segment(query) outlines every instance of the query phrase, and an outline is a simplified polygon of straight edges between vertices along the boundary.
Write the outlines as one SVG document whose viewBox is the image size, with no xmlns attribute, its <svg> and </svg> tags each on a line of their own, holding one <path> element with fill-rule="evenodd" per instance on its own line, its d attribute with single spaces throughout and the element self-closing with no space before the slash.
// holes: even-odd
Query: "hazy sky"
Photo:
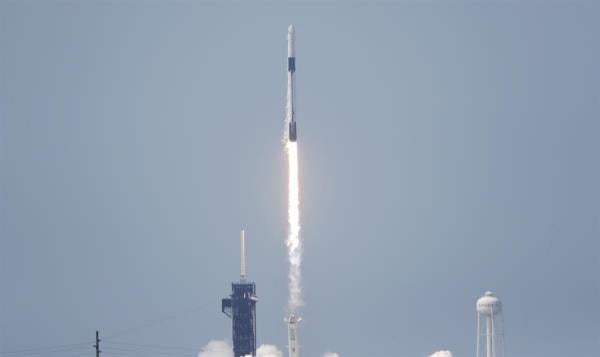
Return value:
<svg viewBox="0 0 600 357">
<path fill-rule="evenodd" d="M 110 350 L 109 342 L 177 346 L 191 356 L 212 339 L 231 339 L 230 320 L 220 313 L 220 299 L 230 294 L 230 282 L 238 278 L 238 230 L 247 228 L 248 276 L 258 284 L 258 341 L 285 348 L 286 266 L 286 165 L 281 142 L 285 100 L 287 25 L 295 23 L 297 34 L 298 141 L 300 146 L 301 216 L 305 246 L 304 279 L 306 303 L 300 337 L 305 357 L 335 351 L 343 357 L 422 357 L 444 348 L 459 356 L 475 356 L 475 299 L 486 290 L 495 290 L 504 303 L 507 357 L 597 357 L 600 349 L 600 159 L 600 4 L 596 1 L 467 1 L 329 2 L 76 1 L 0 1 L 0 357 L 42 357 L 33 350 L 16 355 L 6 351 L 83 343 L 79 348 L 43 355 L 51 357 L 93 356 L 91 341 L 97 328 L 108 342 L 103 357 L 141 357 L 132 352 Z"/>
</svg>

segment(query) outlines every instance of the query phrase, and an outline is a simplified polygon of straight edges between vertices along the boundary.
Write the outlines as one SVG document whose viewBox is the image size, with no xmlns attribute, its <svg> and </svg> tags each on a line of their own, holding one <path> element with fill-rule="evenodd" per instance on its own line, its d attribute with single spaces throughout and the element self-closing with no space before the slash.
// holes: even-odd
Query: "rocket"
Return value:
<svg viewBox="0 0 600 357">
<path fill-rule="evenodd" d="M 288 33 L 287 37 L 288 43 L 288 73 L 287 92 L 286 115 L 286 120 L 289 124 L 289 128 L 288 137 L 290 142 L 295 142 L 297 138 L 295 115 L 295 96 L 294 92 L 295 88 L 295 30 L 293 25 L 288 26 Z"/>
<path fill-rule="evenodd" d="M 288 357 L 299 357 L 299 348 L 297 328 L 300 321 L 302 321 L 302 318 L 297 316 L 292 312 L 289 317 L 285 320 L 288 324 L 288 347 L 289 351 Z"/>
</svg>

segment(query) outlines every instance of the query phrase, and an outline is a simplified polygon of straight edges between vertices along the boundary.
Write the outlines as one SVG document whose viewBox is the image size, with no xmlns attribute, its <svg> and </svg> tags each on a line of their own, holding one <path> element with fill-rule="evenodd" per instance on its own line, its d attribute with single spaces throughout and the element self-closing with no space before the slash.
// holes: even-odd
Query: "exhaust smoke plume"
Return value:
<svg viewBox="0 0 600 357">
<path fill-rule="evenodd" d="M 438 351 L 434 353 L 430 356 L 428 357 L 451 357 L 453 356 L 451 352 L 452 351 L 444 350 L 440 351 Z"/>
<path fill-rule="evenodd" d="M 283 355 L 282 351 L 278 350 L 276 346 L 272 345 L 261 345 L 257 350 L 257 357 L 283 357 Z"/>
<path fill-rule="evenodd" d="M 232 348 L 226 341 L 212 340 L 206 345 L 198 355 L 198 357 L 234 357 L 234 353 Z"/>
<path fill-rule="evenodd" d="M 303 305 L 301 283 L 301 274 L 302 246 L 300 238 L 299 184 L 298 171 L 298 155 L 297 142 L 288 141 L 286 144 L 286 150 L 288 158 L 288 213 L 289 233 L 286 242 L 288 251 L 289 269 L 289 295 L 288 308 L 291 313 L 295 313 L 298 308 Z"/>
<path fill-rule="evenodd" d="M 221 340 L 212 340 L 206 345 L 198 355 L 198 357 L 234 357 L 233 347 L 228 342 Z M 260 346 L 257 350 L 257 357 L 284 357 L 281 351 L 277 349 L 277 346 L 265 344 Z"/>
</svg>

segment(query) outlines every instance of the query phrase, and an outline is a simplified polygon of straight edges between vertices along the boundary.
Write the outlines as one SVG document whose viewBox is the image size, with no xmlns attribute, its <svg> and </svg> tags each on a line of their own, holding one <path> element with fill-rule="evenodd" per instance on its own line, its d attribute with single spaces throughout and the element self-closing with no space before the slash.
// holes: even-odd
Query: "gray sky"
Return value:
<svg viewBox="0 0 600 357">
<path fill-rule="evenodd" d="M 0 345 L 1 357 L 28 357 L 32 354 L 6 355 L 6 351 L 89 342 L 98 328 L 108 341 L 176 346 L 197 350 L 211 339 L 230 338 L 230 321 L 220 313 L 220 299 L 230 292 L 230 282 L 238 277 L 238 230 L 247 228 L 249 277 L 258 283 L 258 342 L 285 346 L 286 267 L 284 242 L 286 231 L 286 168 L 281 144 L 285 99 L 287 25 L 294 22 L 297 33 L 298 122 L 301 168 L 301 216 L 305 246 L 305 302 L 301 339 L 305 356 L 317 356 L 330 349 L 345 357 L 425 356 L 439 349 L 449 349 L 457 356 L 475 355 L 475 299 L 486 290 L 495 290 L 504 302 L 507 357 L 593 357 L 600 348 L 599 307 L 600 153 L 600 5 L 593 1 L 447 1 L 292 3 L 288 2 L 114 1 L 0 1 L 0 7 Z M 87 349 L 47 354 L 51 357 L 93 356 L 91 345 Z"/>
</svg>

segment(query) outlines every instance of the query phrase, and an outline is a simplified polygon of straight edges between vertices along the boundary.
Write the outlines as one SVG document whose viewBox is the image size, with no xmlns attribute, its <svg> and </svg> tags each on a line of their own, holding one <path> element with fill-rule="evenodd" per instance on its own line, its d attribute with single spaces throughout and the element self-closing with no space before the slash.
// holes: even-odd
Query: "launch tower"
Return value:
<svg viewBox="0 0 600 357">
<path fill-rule="evenodd" d="M 257 300 L 255 283 L 246 281 L 245 239 L 243 229 L 240 236 L 241 251 L 241 268 L 240 281 L 232 283 L 232 294 L 227 298 L 222 299 L 222 312 L 232 319 L 232 335 L 234 355 L 236 357 L 251 355 L 256 357 L 256 304 Z"/>
</svg>

